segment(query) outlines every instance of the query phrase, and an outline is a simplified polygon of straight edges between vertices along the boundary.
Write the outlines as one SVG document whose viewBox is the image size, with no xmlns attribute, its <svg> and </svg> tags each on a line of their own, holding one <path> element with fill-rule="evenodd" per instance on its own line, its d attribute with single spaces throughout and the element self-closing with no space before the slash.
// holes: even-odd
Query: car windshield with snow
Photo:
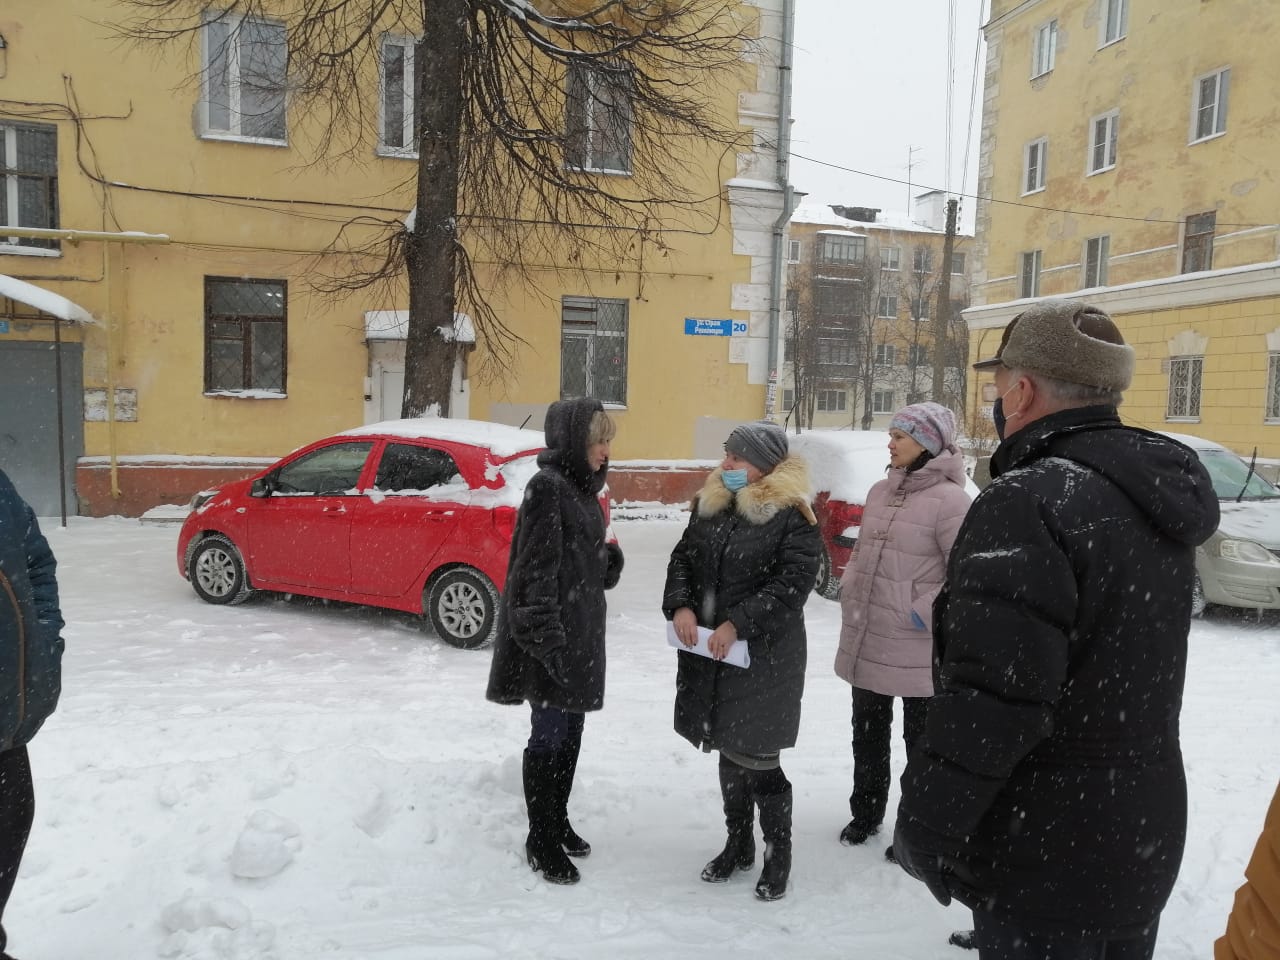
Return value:
<svg viewBox="0 0 1280 960">
<path fill-rule="evenodd" d="M 536 455 L 545 446 L 542 433 L 482 422 L 426 418 L 378 423 L 319 440 L 292 453 L 262 472 L 198 494 L 176 546 L 179 569 L 202 599 L 214 604 L 238 604 L 256 590 L 299 594 L 426 615 L 441 639 L 468 649 L 486 644 L 495 633 L 498 593 L 504 583 L 512 534 L 526 483 L 537 470 Z"/>
</svg>

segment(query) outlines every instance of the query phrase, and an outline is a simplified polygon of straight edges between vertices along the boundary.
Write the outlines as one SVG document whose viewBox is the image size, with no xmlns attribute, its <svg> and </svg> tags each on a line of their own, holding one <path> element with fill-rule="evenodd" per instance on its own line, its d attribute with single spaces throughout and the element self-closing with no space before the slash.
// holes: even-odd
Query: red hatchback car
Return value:
<svg viewBox="0 0 1280 960">
<path fill-rule="evenodd" d="M 202 599 L 215 604 L 241 603 L 255 590 L 300 594 L 427 615 L 440 638 L 457 647 L 476 648 L 490 641 L 496 629 L 498 593 L 505 580 L 514 525 L 526 483 L 537 470 L 536 456 L 545 445 L 542 433 L 484 422 L 427 418 L 378 423 L 347 431 L 301 448 L 260 473 L 196 495 L 176 546 L 179 569 Z M 609 518 L 606 492 L 601 502 Z"/>
</svg>

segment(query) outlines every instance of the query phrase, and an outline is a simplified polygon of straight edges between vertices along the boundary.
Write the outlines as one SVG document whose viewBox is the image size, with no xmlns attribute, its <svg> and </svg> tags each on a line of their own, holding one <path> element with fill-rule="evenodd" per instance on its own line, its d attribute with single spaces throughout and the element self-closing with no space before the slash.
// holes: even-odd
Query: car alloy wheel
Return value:
<svg viewBox="0 0 1280 960">
<path fill-rule="evenodd" d="M 191 551 L 188 563 L 188 576 L 194 590 L 201 599 L 213 604 L 237 604 L 243 602 L 252 592 L 241 556 L 230 540 L 223 535 L 208 535 L 199 541 Z"/>
<path fill-rule="evenodd" d="M 832 565 L 828 551 L 824 547 L 821 552 L 819 568 L 815 580 L 814 591 L 825 599 L 836 599 L 840 585 L 839 580 L 832 575 Z"/>
<path fill-rule="evenodd" d="M 436 576 L 429 584 L 427 594 L 427 609 L 433 628 L 440 638 L 451 645 L 464 649 L 473 649 L 489 643 L 496 631 L 497 619 L 497 592 L 487 577 L 471 567 L 455 567 Z"/>
</svg>

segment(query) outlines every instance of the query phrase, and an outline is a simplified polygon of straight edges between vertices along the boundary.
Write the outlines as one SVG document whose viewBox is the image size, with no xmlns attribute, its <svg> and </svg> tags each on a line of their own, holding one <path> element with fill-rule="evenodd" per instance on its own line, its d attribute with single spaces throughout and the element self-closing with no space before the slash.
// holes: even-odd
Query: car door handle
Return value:
<svg viewBox="0 0 1280 960">
<path fill-rule="evenodd" d="M 332 516 L 338 516 L 345 515 L 347 512 L 345 505 L 340 505 L 335 507 L 325 507 L 322 512 L 327 515 Z"/>
</svg>

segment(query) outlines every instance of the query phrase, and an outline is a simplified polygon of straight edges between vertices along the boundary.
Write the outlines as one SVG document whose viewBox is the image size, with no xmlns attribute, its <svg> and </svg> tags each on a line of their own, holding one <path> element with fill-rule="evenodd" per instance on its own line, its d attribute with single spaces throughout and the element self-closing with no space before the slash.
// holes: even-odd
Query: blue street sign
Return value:
<svg viewBox="0 0 1280 960">
<path fill-rule="evenodd" d="M 747 332 L 747 322 L 743 320 L 699 318 L 686 317 L 684 331 L 685 335 L 698 336 L 744 336 Z"/>
<path fill-rule="evenodd" d="M 8 320 L 0 320 L 0 334 L 5 334 L 9 333 L 10 325 Z"/>
</svg>

